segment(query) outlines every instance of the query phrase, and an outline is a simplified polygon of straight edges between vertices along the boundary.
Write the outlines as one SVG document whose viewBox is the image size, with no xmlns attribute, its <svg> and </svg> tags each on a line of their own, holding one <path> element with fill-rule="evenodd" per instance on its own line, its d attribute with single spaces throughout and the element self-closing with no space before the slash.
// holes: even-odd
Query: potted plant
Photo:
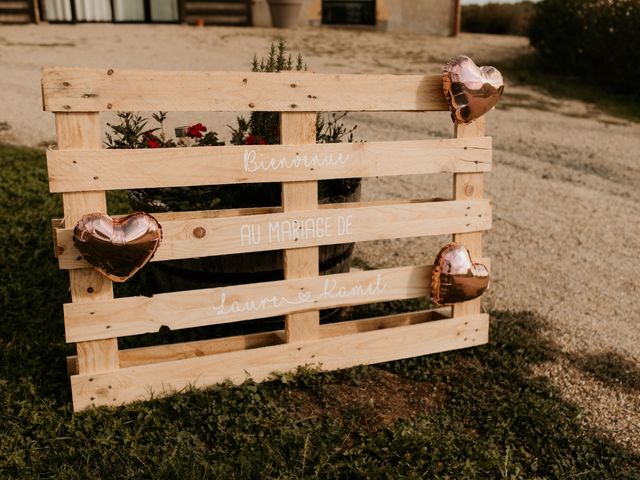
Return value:
<svg viewBox="0 0 640 480">
<path fill-rule="evenodd" d="M 157 291 L 172 291 L 283 279 L 283 251 L 271 251 L 159 262 L 149 265 Z M 139 189 L 128 191 L 131 208 L 150 213 L 172 211 L 206 210 L 228 208 L 271 207 L 281 205 L 281 185 L 276 183 Z M 181 146 L 192 147 L 225 145 L 216 132 L 211 132 L 201 123 L 177 129 L 177 140 L 168 138 L 163 126 L 167 116 L 164 111 L 151 115 L 158 127 L 148 128 L 150 120 L 133 112 L 118 113 L 120 124 L 108 124 L 111 130 L 107 135 L 106 148 L 165 148 Z M 280 144 L 279 117 L 278 112 L 252 112 L 249 119 L 238 117 L 236 126 L 231 128 L 230 143 L 235 145 Z M 285 70 L 306 71 L 306 65 L 299 54 L 295 63 L 281 40 L 277 46 L 272 44 L 267 57 L 260 60 L 255 56 L 252 62 L 252 72 L 279 72 Z M 319 181 L 319 203 L 354 202 L 360 200 L 360 178 Z M 349 129 L 343 124 L 344 113 L 325 116 L 317 115 L 317 143 L 337 143 L 344 140 L 352 142 L 355 128 Z M 354 244 L 320 246 L 320 274 L 341 273 L 349 270 Z"/>
<path fill-rule="evenodd" d="M 297 26 L 302 6 L 302 0 L 267 0 L 272 20 L 272 26 L 279 28 L 294 28 Z"/>
</svg>

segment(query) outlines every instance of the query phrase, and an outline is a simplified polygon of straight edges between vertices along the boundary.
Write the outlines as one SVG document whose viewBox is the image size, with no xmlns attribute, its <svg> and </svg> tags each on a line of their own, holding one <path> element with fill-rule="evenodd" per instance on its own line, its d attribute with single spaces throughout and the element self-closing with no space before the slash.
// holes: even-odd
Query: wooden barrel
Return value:
<svg viewBox="0 0 640 480">
<path fill-rule="evenodd" d="M 148 265 L 154 281 L 154 290 L 158 293 L 271 281 L 283 279 L 283 254 L 281 250 L 217 256 L 160 262 L 155 262 Z M 198 190 L 194 192 L 196 197 L 206 197 L 214 193 L 220 196 L 221 192 L 227 198 L 216 202 L 215 207 L 236 208 L 274 205 L 279 197 L 280 184 L 255 185 L 249 197 L 260 198 L 259 203 L 243 194 L 241 199 L 237 191 L 223 190 Z M 184 210 L 183 194 L 175 189 L 129 191 L 129 195 L 132 208 L 150 213 L 166 210 Z M 319 181 L 319 203 L 332 203 L 355 202 L 360 201 L 361 187 L 359 179 Z M 349 272 L 354 243 L 319 246 L 320 268 L 321 275 Z M 333 314 L 338 310 L 334 309 L 324 313 L 323 317 Z M 200 209 L 208 207 L 202 204 L 190 209 Z M 196 187 L 204 189 L 209 189 L 214 187 Z M 174 198 L 181 199 L 179 204 Z"/>
<path fill-rule="evenodd" d="M 281 250 L 218 256 L 161 262 L 153 263 L 153 276 L 159 292 L 166 292 L 270 281 L 283 279 L 283 254 Z M 348 272 L 354 247 L 354 243 L 324 246 L 319 248 L 320 264 L 320 275 Z"/>
</svg>

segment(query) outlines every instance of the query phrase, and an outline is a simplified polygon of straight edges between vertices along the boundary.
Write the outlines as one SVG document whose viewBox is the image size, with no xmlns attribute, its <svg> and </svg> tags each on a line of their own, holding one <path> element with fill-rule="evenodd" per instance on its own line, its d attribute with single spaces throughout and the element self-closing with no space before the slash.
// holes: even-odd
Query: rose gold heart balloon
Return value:
<svg viewBox="0 0 640 480">
<path fill-rule="evenodd" d="M 161 227 L 155 218 L 145 213 L 139 212 L 117 219 L 113 219 L 107 215 L 99 212 L 83 216 L 74 229 L 74 244 L 83 255 L 86 260 L 98 271 L 115 282 L 123 282 L 129 279 L 151 259 L 159 246 L 162 236 L 162 231 Z"/>
<path fill-rule="evenodd" d="M 483 115 L 496 105 L 504 90 L 504 82 L 501 73 L 493 67 L 488 66 L 478 67 L 468 56 L 457 56 L 448 62 L 443 71 L 443 85 L 445 96 L 449 105 L 453 121 L 457 124 L 468 123 Z"/>
<path fill-rule="evenodd" d="M 432 300 L 441 305 L 450 304 L 467 301 L 476 298 L 485 292 L 489 283 L 489 272 L 484 265 L 472 262 L 468 250 L 464 247 L 455 243 L 450 243 L 441 249 L 436 258 L 432 274 Z"/>
</svg>

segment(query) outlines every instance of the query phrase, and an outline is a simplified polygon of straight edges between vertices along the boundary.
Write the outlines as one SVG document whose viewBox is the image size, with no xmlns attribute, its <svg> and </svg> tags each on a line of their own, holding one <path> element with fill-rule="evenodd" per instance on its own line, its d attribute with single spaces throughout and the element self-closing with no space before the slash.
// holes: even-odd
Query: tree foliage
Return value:
<svg viewBox="0 0 640 480">
<path fill-rule="evenodd" d="M 543 66 L 547 69 L 560 74 L 578 76 L 592 82 L 603 85 L 617 92 L 640 95 L 640 36 L 637 32 L 640 28 L 640 0 L 544 0 L 536 5 L 529 35 L 531 43 L 537 50 Z"/>
</svg>

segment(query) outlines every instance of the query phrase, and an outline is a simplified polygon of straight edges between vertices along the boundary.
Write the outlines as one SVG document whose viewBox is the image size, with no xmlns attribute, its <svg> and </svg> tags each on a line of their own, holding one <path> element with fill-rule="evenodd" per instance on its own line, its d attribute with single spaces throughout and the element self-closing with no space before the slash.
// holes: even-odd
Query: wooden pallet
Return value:
<svg viewBox="0 0 640 480">
<path fill-rule="evenodd" d="M 20 24 L 36 22 L 34 0 L 0 0 L 0 24 Z"/>
<path fill-rule="evenodd" d="M 77 356 L 69 359 L 74 410 L 96 405 L 117 405 L 194 386 L 201 387 L 228 380 L 238 383 L 250 377 L 257 381 L 302 365 L 314 365 L 326 370 L 387 361 L 482 344 L 488 342 L 488 315 L 481 313 L 479 299 L 446 308 L 323 325 L 319 325 L 319 309 L 430 296 L 430 264 L 318 276 L 318 245 L 449 234 L 468 248 L 474 260 L 482 259 L 482 232 L 491 228 L 491 203 L 483 197 L 483 175 L 492 168 L 491 138 L 484 136 L 484 118 L 457 128 L 453 139 L 343 144 L 315 144 L 316 111 L 446 111 L 440 75 L 325 75 L 306 73 L 276 73 L 182 72 L 51 68 L 43 70 L 44 109 L 55 113 L 59 149 L 47 151 L 51 192 L 63 193 L 64 219 L 55 225 L 55 241 L 60 267 L 70 271 L 71 303 L 64 305 L 66 340 L 77 344 Z M 85 213 L 106 210 L 105 190 L 251 182 L 282 182 L 282 206 L 270 208 L 156 214 L 163 228 L 163 242 L 152 261 L 284 249 L 285 279 L 281 281 L 114 299 L 111 282 L 88 266 L 72 243 L 72 228 Z M 151 150 L 103 150 L 99 111 L 281 111 L 282 145 L 229 146 Z M 322 179 L 444 173 L 453 173 L 453 198 L 322 205 L 317 204 L 317 181 Z M 158 331 L 162 327 L 181 329 L 270 317 L 285 314 L 285 330 L 209 340 L 118 350 L 118 338 Z"/>
<path fill-rule="evenodd" d="M 251 0 L 182 0 L 180 5 L 181 9 L 181 22 L 195 25 L 198 19 L 203 20 L 205 25 L 230 26 L 252 26 L 252 11 Z"/>
</svg>

